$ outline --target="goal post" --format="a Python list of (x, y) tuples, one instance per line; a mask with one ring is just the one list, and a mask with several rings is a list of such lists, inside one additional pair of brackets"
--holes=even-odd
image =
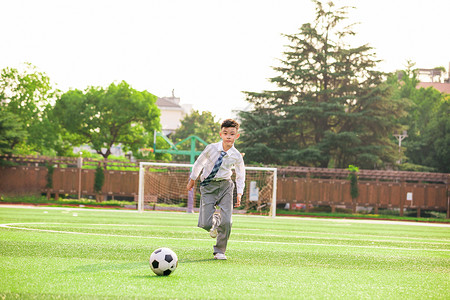
[[(139, 171), (139, 184), (137, 208), (140, 213), (149, 207), (162, 206), (170, 206), (191, 212), (200, 205), (199, 181), (197, 180), (193, 192), (188, 193), (186, 187), (193, 164), (164, 163), (140, 162)], [(243, 204), (246, 209), (256, 208), (258, 211), (269, 208), (269, 213), (272, 217), (276, 216), (277, 168), (251, 167), (246, 167), (246, 185), (242, 199)], [(232, 181), (236, 178), (233, 172)]]
[(246, 185), (244, 195), (248, 196), (246, 200), (247, 204), (252, 202), (256, 202), (257, 210), (266, 205), (270, 205), (269, 215), (275, 218), (276, 214), (277, 181), (277, 168), (253, 167), (245, 167), (246, 171)]
[(164, 205), (180, 205), (187, 204), (188, 193), (186, 187), (189, 177), (190, 171), (193, 165), (191, 164), (163, 163), (140, 162), (139, 173), (138, 210), (140, 212), (144, 211), (146, 206), (159, 204)]

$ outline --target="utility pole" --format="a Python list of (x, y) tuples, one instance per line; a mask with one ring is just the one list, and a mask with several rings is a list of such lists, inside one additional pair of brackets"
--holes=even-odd
[(78, 186), (78, 200), (82, 199), (81, 198), (81, 176), (83, 163), (82, 152), (80, 152), (79, 155), (80, 155), (77, 159), (77, 163), (79, 179)]
[(394, 134), (394, 136), (398, 139), (399, 147), (399, 160), (396, 162), (400, 164), (402, 163), (401, 152), (401, 144), (402, 140), (403, 140), (407, 137), (408, 137), (406, 129), (405, 131), (404, 129), (403, 134), (399, 133), (398, 134)]

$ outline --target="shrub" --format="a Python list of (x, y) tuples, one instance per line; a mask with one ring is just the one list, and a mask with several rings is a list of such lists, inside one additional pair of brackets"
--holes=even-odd
[(46, 188), (51, 189), (53, 186), (53, 178), (54, 166), (52, 164), (48, 163), (47, 164), (47, 181)]
[(358, 183), (358, 178), (357, 173), (359, 170), (359, 168), (353, 165), (349, 165), (348, 169), (346, 169), (350, 171), (348, 178), (350, 181), (350, 185), (351, 185), (350, 189), (350, 193), (353, 200), (359, 196)]
[(100, 194), (102, 191), (102, 186), (103, 188), (105, 178), (104, 177), (104, 173), (103, 169), (101, 165), (98, 165), (96, 169), (94, 183), (94, 191), (98, 194)]

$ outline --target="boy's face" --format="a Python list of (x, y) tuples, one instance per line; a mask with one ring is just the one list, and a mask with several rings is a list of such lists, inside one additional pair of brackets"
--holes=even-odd
[(236, 140), (238, 139), (240, 135), (235, 127), (222, 127), (221, 131), (220, 132), (220, 137), (222, 138), (224, 146), (228, 147), (226, 148), (231, 148)]

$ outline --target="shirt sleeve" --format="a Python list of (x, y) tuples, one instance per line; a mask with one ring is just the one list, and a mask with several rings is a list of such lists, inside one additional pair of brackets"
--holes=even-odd
[(239, 161), (235, 166), (236, 180), (236, 185), (237, 193), (239, 194), (243, 194), (243, 192), (245, 185), (245, 166), (243, 158), (242, 159), (242, 155)]
[(206, 147), (199, 156), (195, 162), (191, 172), (190, 179), (194, 180), (198, 180), (197, 179), (205, 165), (208, 161), (209, 151), (211, 149), (210, 145), (206, 146)]

